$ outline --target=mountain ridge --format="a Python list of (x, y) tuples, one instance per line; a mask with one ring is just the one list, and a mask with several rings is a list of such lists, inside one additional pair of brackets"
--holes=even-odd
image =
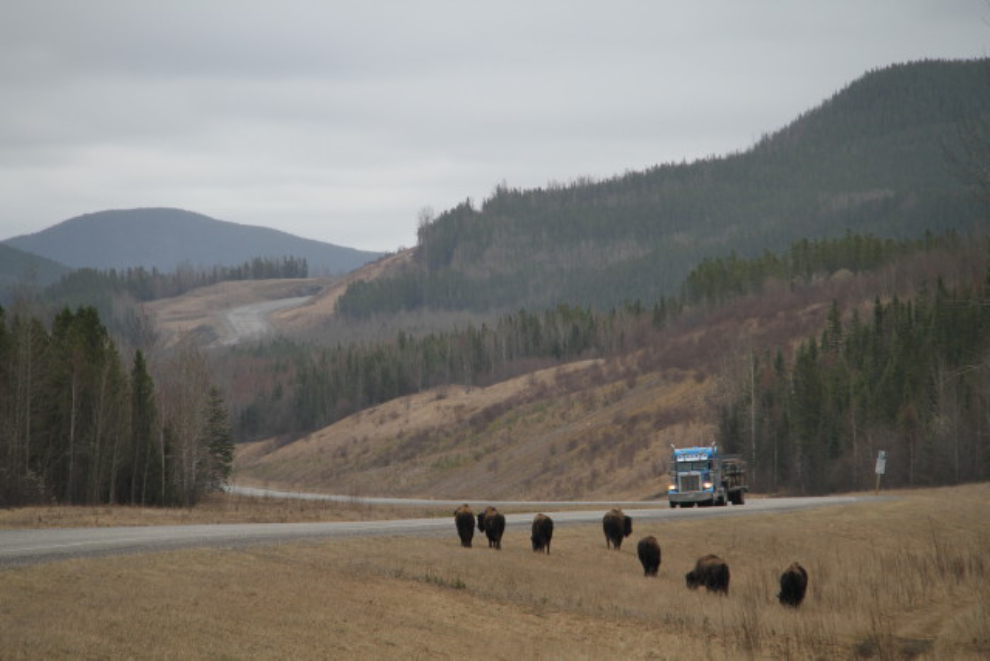
[(196, 212), (166, 207), (104, 210), (73, 217), (39, 232), (10, 238), (3, 244), (59, 262), (73, 268), (117, 269), (138, 268), (171, 272), (184, 265), (200, 268), (237, 265), (255, 258), (273, 258), (292, 257), (306, 259), (311, 273), (336, 274), (347, 272), (379, 257), (381, 253), (360, 250), (300, 237), (275, 229), (220, 220)]
[(3, 291), (20, 283), (24, 283), (44, 287), (54, 282), (72, 270), (68, 266), (0, 242), (0, 298), (4, 298)]
[(990, 59), (959, 61), (931, 60), (872, 70), (744, 152), (681, 164), (665, 164), (603, 180), (524, 190), (501, 185), (479, 207), (468, 201), (446, 211), (419, 228), (415, 270), (373, 285), (352, 288), (341, 301), (341, 311), (358, 318), (415, 309), (471, 310), (475, 312), (548, 308), (561, 303), (589, 305), (604, 309), (632, 300), (651, 301), (673, 294), (695, 263), (735, 251), (744, 257), (785, 248), (798, 239), (834, 238), (848, 231), (899, 239), (952, 229), (967, 230), (984, 224), (986, 215), (948, 166), (945, 150), (959, 147), (959, 122), (975, 118), (990, 123)]

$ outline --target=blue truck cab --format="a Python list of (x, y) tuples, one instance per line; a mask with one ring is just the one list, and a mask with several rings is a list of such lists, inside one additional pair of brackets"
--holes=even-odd
[(673, 448), (670, 465), (670, 481), (668, 492), (670, 507), (685, 507), (718, 505), (723, 506), (730, 502), (739, 505), (744, 504), (745, 482), (745, 462), (737, 455), (721, 455), (717, 446), (713, 445), (705, 447)]

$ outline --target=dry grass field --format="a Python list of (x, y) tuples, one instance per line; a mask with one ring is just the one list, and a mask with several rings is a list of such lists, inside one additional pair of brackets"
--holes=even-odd
[[(501, 551), (459, 548), (452, 524), (448, 537), (358, 539), (60, 562), (0, 571), (0, 658), (577, 658), (972, 659), (990, 657), (990, 484), (898, 493), (899, 499), (786, 514), (638, 525), (620, 552), (606, 550), (600, 526), (563, 527), (556, 530), (551, 555), (533, 554), (524, 531), (508, 531)], [(687, 591), (683, 577), (698, 556), (711, 551), (724, 557), (732, 568), (731, 588), (727, 598)], [(804, 605), (796, 611), (782, 608), (775, 600), (778, 573), (796, 559), (810, 571), (809, 591)], [(635, 541), (649, 533), (659, 538), (664, 554), (658, 578), (645, 579), (635, 554)]]
[(238, 445), (235, 468), (239, 484), (360, 495), (364, 494), (453, 499), (642, 499), (665, 491), (669, 445), (687, 446), (710, 442), (712, 426), (702, 422), (713, 383), (690, 372), (673, 369), (629, 380), (619, 368), (602, 360), (586, 360), (546, 369), (484, 387), (440, 387), (380, 404), (282, 446), (275, 439)]

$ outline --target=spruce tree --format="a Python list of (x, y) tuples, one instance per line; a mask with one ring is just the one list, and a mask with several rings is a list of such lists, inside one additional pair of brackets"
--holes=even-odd
[(209, 392), (206, 416), (206, 427), (204, 435), (208, 465), (206, 475), (206, 487), (210, 490), (220, 490), (228, 482), (232, 469), (234, 454), (234, 446), (232, 434), (224, 401), (220, 392), (216, 386), (211, 386)]

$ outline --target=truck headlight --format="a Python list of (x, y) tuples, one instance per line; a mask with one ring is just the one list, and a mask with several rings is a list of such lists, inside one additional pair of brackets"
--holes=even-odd
[(671, 484), (668, 486), (668, 490), (669, 492), (676, 491), (676, 486), (675, 484)]
[(712, 489), (714, 483), (710, 482), (704, 482), (702, 487), (706, 490), (708, 490)]

